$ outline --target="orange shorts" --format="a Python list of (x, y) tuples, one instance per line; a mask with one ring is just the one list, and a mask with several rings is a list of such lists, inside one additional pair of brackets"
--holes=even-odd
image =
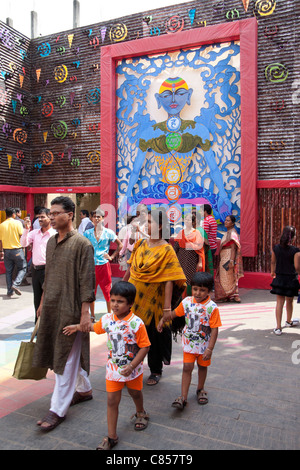
[(115, 392), (123, 389), (125, 385), (130, 389), (141, 391), (143, 387), (143, 373), (136, 378), (132, 380), (128, 381), (116, 381), (106, 380), (106, 391), (109, 392)]
[(207, 360), (205, 361), (202, 359), (203, 355), (199, 354), (195, 354), (183, 352), (183, 362), (186, 363), (194, 363), (197, 358), (197, 364), (201, 366), (206, 367), (210, 365), (211, 364), (211, 360)]

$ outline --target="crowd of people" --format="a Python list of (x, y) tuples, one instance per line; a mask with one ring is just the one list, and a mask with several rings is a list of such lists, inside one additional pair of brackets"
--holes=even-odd
[[(123, 387), (127, 386), (136, 408), (134, 429), (139, 431), (147, 428), (150, 417), (144, 406), (143, 393), (143, 360), (147, 357), (150, 374), (146, 381), (147, 386), (156, 386), (163, 375), (163, 366), (171, 364), (172, 348), (172, 334), (182, 333), (183, 363), (181, 393), (171, 404), (182, 411), (187, 403), (190, 384), (195, 362), (198, 368), (197, 400), (200, 406), (208, 403), (205, 381), (221, 323), (218, 302), (241, 302), (238, 290), (238, 282), (243, 273), (240, 242), (233, 215), (227, 216), (224, 224), (226, 232), (217, 246), (217, 225), (209, 205), (204, 205), (204, 220), (200, 220), (199, 213), (193, 211), (184, 216), (183, 227), (170, 238), (169, 220), (165, 211), (161, 207), (148, 213), (147, 206), (138, 206), (136, 214), (127, 217), (125, 226), (118, 234), (104, 225), (105, 213), (99, 208), (90, 213), (86, 210), (81, 210), (81, 220), (78, 230), (74, 229), (75, 205), (69, 197), (60, 196), (52, 200), (50, 209), (38, 208), (35, 221), (17, 219), (16, 209), (6, 208), (6, 219), (0, 226), (0, 252), (6, 268), (7, 296), (21, 295), (20, 286), (27, 270), (27, 263), (24, 251), (30, 249), (35, 318), (39, 323), (33, 366), (51, 368), (55, 374), (55, 383), (49, 411), (37, 424), (43, 432), (52, 430), (65, 419), (69, 407), (93, 399), (93, 392), (89, 377), (90, 367), (89, 333), (107, 334), (108, 358), (106, 369), (107, 413), (108, 433), (96, 449), (111, 450), (118, 442), (117, 428), (118, 410)], [(275, 335), (280, 335), (284, 302), (288, 307), (286, 326), (295, 326), (298, 322), (292, 319), (294, 297), (299, 292), (298, 273), (300, 269), (300, 250), (293, 245), (296, 233), (294, 227), (285, 227), (279, 244), (274, 247), (272, 254), (272, 294), (277, 295)], [(102, 289), (108, 312), (96, 321), (94, 308), (98, 285)], [(124, 278), (113, 284), (110, 262), (117, 258)]]

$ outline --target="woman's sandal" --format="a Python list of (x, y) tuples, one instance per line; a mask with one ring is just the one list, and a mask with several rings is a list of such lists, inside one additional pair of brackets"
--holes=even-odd
[[(66, 417), (60, 417), (55, 413), (49, 410), (48, 414), (41, 420), (37, 422), (37, 425), (40, 426), (41, 430), (46, 431), (50, 431), (57, 427), (61, 422), (65, 420)], [(47, 423), (49, 425), (47, 426), (42, 426), (43, 423)]]
[(184, 398), (180, 396), (181, 397), (176, 398), (173, 402), (171, 406), (173, 407), (181, 410), (186, 406), (187, 402)]
[(131, 419), (135, 418), (134, 430), (139, 431), (146, 429), (148, 425), (148, 422), (150, 418), (146, 411), (142, 411), (144, 412), (138, 412), (134, 414), (131, 418)]
[(105, 437), (104, 437), (101, 443), (97, 446), (96, 450), (111, 450), (112, 448), (118, 444), (118, 438), (114, 439), (110, 438), (107, 436)]
[(208, 403), (207, 391), (206, 393), (206, 391), (202, 389), (203, 390), (197, 390), (196, 394), (197, 396), (197, 400), (199, 405), (204, 405)]

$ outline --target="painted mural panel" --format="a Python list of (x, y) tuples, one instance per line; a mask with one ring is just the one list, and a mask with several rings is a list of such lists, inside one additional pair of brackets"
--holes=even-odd
[(221, 225), (229, 213), (234, 213), (239, 220), (240, 208), (240, 163), (241, 158), (240, 83), (240, 49), (238, 41), (227, 43), (208, 45), (156, 55), (123, 60), (118, 63), (116, 68), (118, 105), (117, 116), (117, 170), (119, 213), (121, 219), (126, 213), (135, 213), (138, 204), (145, 203), (149, 208), (153, 205), (165, 205), (171, 221), (179, 220), (184, 206), (191, 203), (196, 207), (208, 202), (212, 206), (214, 215)]

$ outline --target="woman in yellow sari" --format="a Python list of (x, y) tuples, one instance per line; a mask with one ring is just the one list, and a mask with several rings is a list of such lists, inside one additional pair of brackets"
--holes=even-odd
[(137, 292), (135, 300), (131, 311), (141, 318), (145, 324), (151, 345), (148, 355), (148, 364), (151, 374), (147, 381), (147, 385), (154, 385), (158, 383), (162, 373), (163, 364), (168, 365), (171, 359), (172, 341), (171, 330), (167, 326), (161, 334), (157, 330), (158, 324), (164, 312), (170, 311), (178, 305), (181, 300), (181, 296), (186, 287), (185, 276), (172, 246), (165, 240), (164, 236), (169, 233), (168, 226), (168, 219), (165, 211), (161, 209), (155, 210), (148, 216), (148, 239), (140, 240), (135, 244), (132, 254), (128, 262), (129, 267), (123, 279), (128, 281), (135, 285)]
[(232, 215), (226, 217), (224, 224), (227, 232), (222, 238), (220, 246), (220, 260), (215, 279), (215, 302), (221, 302), (230, 301), (239, 303), (241, 302), (238, 291), (238, 281), (243, 275), (243, 269), (240, 243), (238, 235), (235, 228), (235, 217)]

